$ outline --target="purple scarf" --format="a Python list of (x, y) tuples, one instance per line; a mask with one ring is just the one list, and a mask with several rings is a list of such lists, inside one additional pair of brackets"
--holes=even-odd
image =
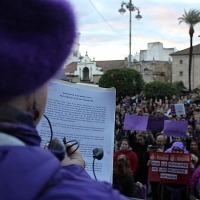
[(7, 105), (0, 105), (0, 132), (3, 132), (15, 137), (22, 141), (27, 145), (34, 146), (40, 146), (41, 139), (35, 127), (32, 115), (29, 113), (25, 111), (19, 110), (15, 108), (11, 107)]

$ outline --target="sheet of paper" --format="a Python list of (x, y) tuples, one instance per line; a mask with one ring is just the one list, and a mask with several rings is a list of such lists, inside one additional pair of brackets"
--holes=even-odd
[[(114, 88), (110, 89), (105, 89), (97, 87), (91, 87), (68, 83), (55, 80), (49, 83), (48, 99), (45, 114), (47, 116), (51, 123), (53, 131), (53, 138), (57, 137), (62, 140), (66, 136), (67, 141), (75, 139), (81, 142), (79, 149), (81, 152), (86, 163), (86, 170), (91, 177), (94, 178), (93, 171), (93, 148), (102, 148), (104, 151), (104, 156), (102, 160), (95, 160), (95, 174), (98, 180), (111, 182), (112, 178), (113, 164), (114, 136), (115, 105), (115, 100), (116, 92)], [(42, 139), (42, 148), (50, 139), (50, 128), (46, 118), (43, 118), (37, 128), (37, 129)]]
[(165, 116), (161, 117), (152, 116), (154, 117), (149, 117), (148, 119), (147, 130), (152, 131), (159, 132), (163, 131), (164, 127), (164, 122), (167, 118)]
[(171, 104), (170, 107), (171, 111), (171, 115), (184, 115), (185, 113), (185, 108), (183, 103), (179, 104)]
[(183, 137), (186, 137), (187, 128), (188, 126), (188, 122), (187, 120), (183, 121), (179, 121), (165, 120), (164, 123), (164, 135), (167, 136)]
[(137, 130), (146, 131), (148, 120), (148, 116), (140, 116), (130, 115), (126, 114), (125, 116), (124, 123), (124, 130)]

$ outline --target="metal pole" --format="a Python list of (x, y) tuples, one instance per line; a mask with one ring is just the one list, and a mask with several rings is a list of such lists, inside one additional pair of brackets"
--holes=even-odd
[(130, 0), (129, 7), (130, 15), (129, 28), (130, 29), (129, 32), (129, 58), (128, 67), (130, 70), (131, 66), (131, 14), (132, 0)]

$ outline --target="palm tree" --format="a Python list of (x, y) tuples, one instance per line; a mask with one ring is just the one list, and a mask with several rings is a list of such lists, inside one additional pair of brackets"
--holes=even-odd
[(189, 25), (190, 29), (189, 28), (190, 41), (190, 45), (189, 62), (188, 74), (189, 76), (189, 92), (191, 92), (191, 74), (192, 58), (193, 50), (193, 46), (192, 41), (193, 43), (194, 26), (199, 22), (200, 22), (200, 12), (199, 10), (191, 9), (187, 13), (184, 9), (185, 13), (185, 14), (181, 15), (183, 16), (178, 18), (179, 22), (179, 24), (183, 22), (184, 22)]

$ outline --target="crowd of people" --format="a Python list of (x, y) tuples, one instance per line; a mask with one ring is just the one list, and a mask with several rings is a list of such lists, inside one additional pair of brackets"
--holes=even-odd
[[(37, 125), (43, 116), (47, 99), (48, 84), (51, 78), (55, 77), (61, 70), (72, 49), (76, 36), (76, 18), (73, 7), (67, 0), (2, 0), (0, 2), (0, 104), (0, 199), (5, 200), (40, 200), (44, 199), (55, 200), (62, 200), (66, 199), (75, 200), (113, 199), (126, 200), (125, 196), (120, 194), (117, 190), (113, 189), (111, 184), (94, 180), (89, 176), (85, 170), (85, 163), (79, 151), (68, 143), (65, 145), (62, 144), (59, 149), (52, 151), (44, 149), (40, 147), (41, 139), (36, 129)], [(50, 149), (56, 144), (49, 144)]]
[[(115, 136), (114, 157), (114, 167), (119, 155), (127, 155), (130, 165), (130, 169), (134, 169), (132, 173), (135, 183), (139, 182), (147, 186), (151, 186), (149, 195), (154, 200), (164, 199), (178, 200), (181, 199), (198, 199), (200, 196), (196, 189), (198, 185), (200, 189), (200, 179), (198, 179), (200, 174), (200, 131), (200, 98), (199, 94), (193, 93), (185, 95), (181, 93), (182, 94), (175, 96), (174, 94), (171, 98), (167, 97), (162, 98), (158, 97), (150, 98), (146, 98), (145, 95), (140, 95), (120, 97), (116, 98), (115, 125), (115, 131), (114, 138)], [(191, 174), (191, 183), (188, 185), (172, 185), (166, 184), (163, 191), (163, 184), (156, 182), (148, 181), (149, 161), (149, 154), (151, 151), (155, 151), (154, 146), (158, 152), (185, 153), (190, 153), (192, 161), (190, 165)], [(184, 136), (180, 137), (170, 136), (165, 136), (164, 131), (154, 132), (149, 131), (127, 130), (124, 129), (124, 123), (125, 115), (147, 116), (152, 117), (163, 117), (167, 120), (179, 121), (183, 120), (188, 122), (188, 128)], [(170, 104), (184, 104), (185, 114), (179, 115), (173, 115), (170, 111)], [(124, 146), (124, 142), (127, 144), (127, 149), (125, 153)], [(185, 191), (178, 195), (173, 195), (179, 191)], [(134, 156), (130, 156), (132, 151)], [(169, 196), (169, 194), (170, 188), (172, 189)], [(195, 184), (193, 180), (196, 180)], [(174, 194), (173, 191), (177, 191)]]
[[(190, 199), (196, 199), (200, 198), (200, 153), (199, 149), (200, 133), (200, 122), (199, 111), (200, 99), (198, 94), (176, 97), (162, 99), (158, 97), (148, 99), (144, 96), (126, 97), (118, 97), (116, 103), (115, 136), (115, 145), (113, 179), (113, 185), (107, 183), (94, 180), (88, 175), (84, 169), (86, 165), (79, 150), (68, 143), (60, 143), (59, 150), (53, 147), (59, 143), (51, 143), (44, 149), (40, 147), (41, 139), (36, 128), (44, 113), (47, 99), (48, 82), (59, 72), (70, 53), (76, 37), (76, 17), (72, 7), (68, 1), (64, 0), (0, 0), (0, 7), (0, 78), (0, 172), (0, 199), (11, 200), (15, 199), (38, 200), (47, 199), (85, 199), (89, 200), (100, 199), (111, 199), (125, 200), (129, 197), (141, 197), (144, 186), (148, 187), (148, 167), (152, 164), (149, 160), (149, 152), (157, 145), (156, 151), (175, 153), (190, 153), (192, 157), (190, 168), (192, 173), (190, 185)], [(168, 120), (188, 120), (188, 129), (184, 137), (165, 137), (162, 132), (141, 131), (135, 130), (128, 131), (123, 128), (125, 115), (154, 116), (167, 116)], [(169, 113), (170, 104), (183, 103), (187, 114), (180, 116), (174, 116)], [(153, 200), (160, 200), (159, 182), (150, 182)], [(186, 189), (179, 185), (175, 185), (176, 191)], [(168, 199), (172, 200), (172, 193), (165, 193)], [(188, 193), (180, 193), (186, 197)], [(165, 188), (172, 188), (166, 184)], [(179, 200), (176, 194), (175, 199)]]

